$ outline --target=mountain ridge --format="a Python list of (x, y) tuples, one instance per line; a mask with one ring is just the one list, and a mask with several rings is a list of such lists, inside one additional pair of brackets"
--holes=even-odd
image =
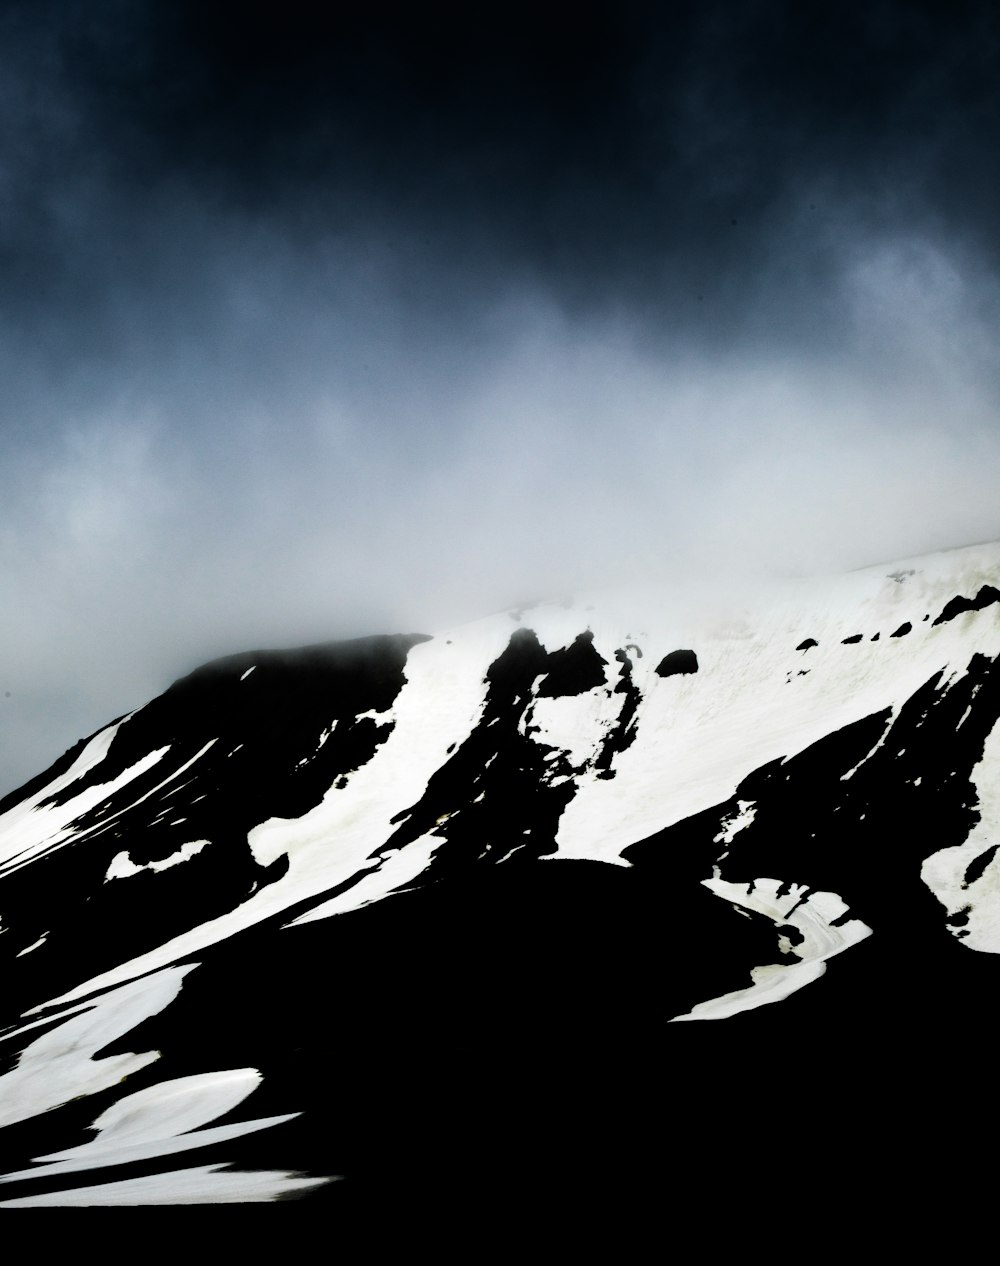
[[(943, 1068), (953, 1066), (950, 1032), (980, 1037), (982, 996), (1000, 966), (1000, 874), (997, 858), (1000, 686), (1000, 545), (988, 544), (865, 569), (839, 578), (770, 584), (703, 605), (653, 589), (493, 615), (447, 634), (386, 637), (218, 658), (84, 742), (0, 805), (0, 949), (9, 959), (0, 1101), (15, 1150), (1, 1206), (285, 1201), (357, 1209), (379, 1189), (470, 1190), (455, 1156), (474, 1156), (484, 1172), (539, 1175), (537, 1116), (548, 1111), (528, 1050), (560, 1070), (554, 1135), (543, 1131), (558, 1186), (583, 1181), (572, 1104), (587, 1103), (602, 1148), (617, 1157), (643, 1135), (617, 1113), (636, 1094), (706, 1163), (694, 1108), (663, 1099), (660, 1068), (677, 1068), (707, 1095), (734, 1033), (759, 1032), (788, 1051), (817, 1043), (817, 1066), (833, 1070), (837, 1053), (822, 1046), (831, 1021), (847, 1034), (877, 1031), (888, 1052), (915, 1031)], [(435, 1102), (343, 1104), (330, 1083), (393, 1085), (404, 1048)], [(762, 1054), (746, 1055), (748, 1075), (772, 1087), (779, 1072)], [(316, 1015), (311, 976), (331, 971), (329, 1014)], [(786, 1068), (781, 1073), (812, 1112), (821, 1110), (815, 1087)], [(222, 1124), (252, 1092), (255, 1117), (234, 1133)], [(577, 1065), (581, 1048), (615, 1074), (610, 1083)], [(332, 1027), (358, 1048), (329, 1055)], [(140, 1122), (140, 1142), (121, 1141), (124, 1119)], [(482, 1138), (468, 1135), (468, 1112), (488, 1122)], [(176, 1168), (166, 1158), (189, 1150), (199, 1165)], [(642, 1177), (634, 1156), (620, 1163), (631, 1184)], [(899, 1010), (892, 1027), (878, 1009), (891, 996)], [(659, 672), (679, 652), (686, 670)], [(510, 1137), (505, 1110), (526, 1136)], [(721, 1128), (721, 1107), (701, 1109)]]

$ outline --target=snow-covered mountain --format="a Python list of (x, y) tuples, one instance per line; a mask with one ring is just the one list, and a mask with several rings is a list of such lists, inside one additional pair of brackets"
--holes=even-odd
[(920, 1183), (961, 1161), (965, 1136), (984, 1122), (994, 999), (1000, 982), (1000, 544), (962, 549), (829, 579), (715, 592), (643, 590), (504, 613), (439, 636), (382, 636), (291, 651), (246, 653), (208, 664), (84, 742), (0, 805), (0, 952), (4, 957), (0, 1100), (0, 1207), (222, 1203), (297, 1198), (345, 1216), (392, 1201), (428, 1208), (444, 1198), (495, 1208), (556, 1191), (598, 1200), (660, 1191), (691, 1200), (709, 1188), (744, 1209), (798, 1182), (865, 1186), (889, 1161)]

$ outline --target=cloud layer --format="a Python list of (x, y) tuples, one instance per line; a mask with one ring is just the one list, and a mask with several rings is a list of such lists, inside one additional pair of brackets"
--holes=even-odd
[(0, 584), (7, 616), (0, 641), (0, 754), (8, 787), (32, 774), (75, 738), (145, 699), (202, 659), (246, 647), (441, 625), (539, 595), (648, 575), (839, 568), (997, 535), (1000, 274), (995, 253), (996, 23), (987, 6), (969, 6), (945, 29), (917, 6), (871, 5), (813, 30), (791, 5), (627, 6), (619, 18), (585, 5), (570, 30), (554, 16), (405, 6), (391, 23), (331, 17), (329, 7), (289, 3), (276, 18), (268, 5), (133, 6), (9, 5), (3, 18), (5, 135), (0, 142), (0, 447), (7, 484), (0, 520)]

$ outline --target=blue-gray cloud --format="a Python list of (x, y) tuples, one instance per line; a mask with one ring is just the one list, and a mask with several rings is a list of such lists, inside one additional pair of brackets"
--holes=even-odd
[(476, 18), (406, 6), (394, 28), (298, 3), (264, 6), (23, 5), (6, 6), (0, 181), (0, 454), (6, 479), (0, 519), (0, 582), (8, 618), (0, 640), (3, 781), (13, 786), (82, 733), (143, 700), (202, 658), (247, 646), (441, 624), (541, 593), (651, 574), (847, 566), (997, 534), (998, 425), (996, 202), (995, 18), (974, 4), (943, 28), (918, 6), (873, 5), (810, 33), (794, 5), (626, 7), (621, 17), (584, 6), (572, 29), (505, 8)]

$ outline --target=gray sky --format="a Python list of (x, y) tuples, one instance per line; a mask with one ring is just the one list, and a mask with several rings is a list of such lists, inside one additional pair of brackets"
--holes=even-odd
[(945, 22), (930, 5), (869, 3), (820, 14), (793, 3), (577, 6), (391, 6), (366, 19), (339, 5), (13, 1), (0, 10), (0, 439), (5, 494), (0, 509), (0, 790), (17, 786), (75, 741), (214, 654), (370, 632), (426, 629), (535, 597), (642, 576), (842, 568), (999, 535), (1000, 224), (1000, 37), (994, 5), (958, 5)]

